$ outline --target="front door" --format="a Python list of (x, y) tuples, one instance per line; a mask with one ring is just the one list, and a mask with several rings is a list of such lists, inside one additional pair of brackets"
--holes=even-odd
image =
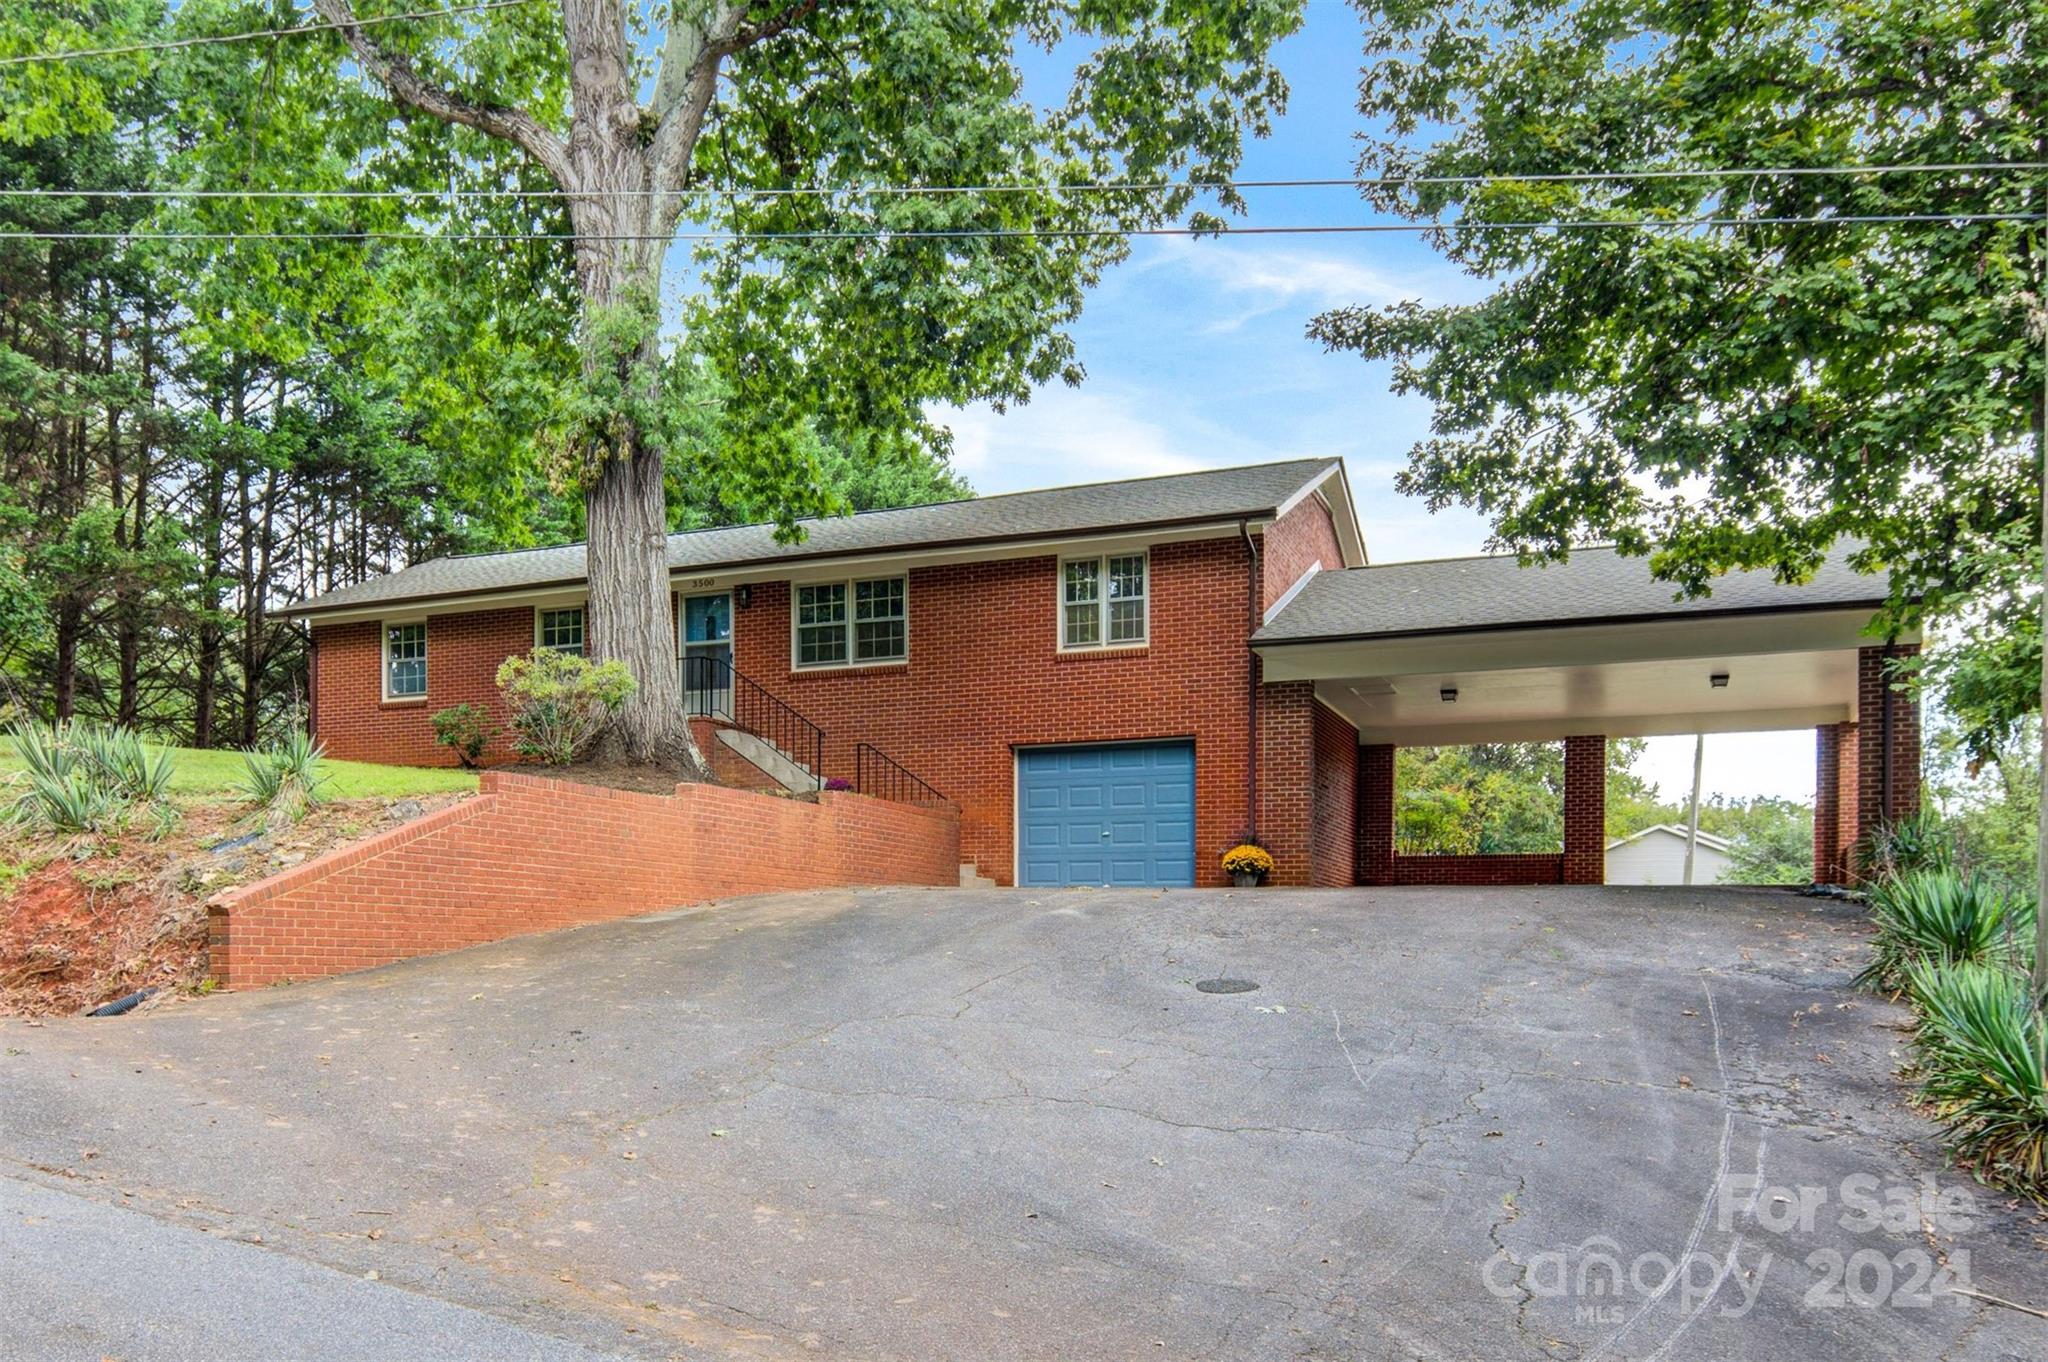
[(682, 603), (682, 675), (687, 711), (691, 714), (730, 718), (732, 644), (731, 639), (732, 601), (729, 593), (685, 597)]

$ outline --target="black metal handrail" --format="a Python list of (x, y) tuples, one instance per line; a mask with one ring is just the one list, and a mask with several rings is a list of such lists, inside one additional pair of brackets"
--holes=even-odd
[(856, 743), (855, 792), (897, 802), (917, 804), (933, 803), (942, 804), (951, 802), (933, 787), (870, 743)]
[(816, 788), (823, 788), (824, 731), (750, 678), (736, 671), (727, 657), (703, 653), (685, 653), (679, 658), (686, 710), (691, 715), (722, 720), (770, 744), (807, 771)]

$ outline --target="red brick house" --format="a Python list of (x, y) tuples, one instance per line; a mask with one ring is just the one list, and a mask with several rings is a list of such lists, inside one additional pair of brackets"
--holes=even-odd
[[(1241, 836), (1257, 835), (1277, 858), (1277, 884), (1600, 882), (1606, 736), (1810, 726), (1818, 732), (1818, 877), (1839, 878), (1859, 828), (1918, 805), (1918, 710), (1883, 681), (1885, 650), (1862, 635), (1884, 590), (1835, 561), (1803, 587), (1744, 573), (1722, 580), (1709, 600), (1676, 602), (1640, 561), (1597, 549), (1541, 570), (1501, 557), (1370, 567), (1341, 460), (1317, 459), (1024, 493), (812, 522), (802, 543), (779, 545), (764, 525), (678, 534), (668, 544), (685, 689), (708, 751), (727, 782), (803, 786), (831, 777), (892, 798), (934, 793), (959, 806), (962, 860), (998, 884), (1221, 884), (1217, 856)], [(583, 547), (571, 547), (433, 560), (293, 607), (312, 630), (314, 730), (335, 757), (422, 764), (453, 760), (432, 738), (431, 715), (464, 700), (496, 711), (495, 668), (513, 652), (585, 645)], [(1399, 856), (1393, 835), (1395, 745), (1562, 738), (1568, 763), (1564, 846), (1540, 856)]]

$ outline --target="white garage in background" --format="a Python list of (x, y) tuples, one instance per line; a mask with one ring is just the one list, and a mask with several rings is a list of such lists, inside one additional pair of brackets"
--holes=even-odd
[[(1651, 826), (1629, 837), (1609, 842), (1606, 853), (1605, 883), (1620, 885), (1681, 885), (1685, 883), (1686, 827), (1669, 824)], [(1734, 864), (1730, 841), (1701, 831), (1697, 838), (1693, 880), (1694, 885), (1718, 884)]]

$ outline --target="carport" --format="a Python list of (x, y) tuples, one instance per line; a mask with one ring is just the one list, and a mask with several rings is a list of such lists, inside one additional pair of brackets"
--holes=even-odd
[[(1354, 771), (1351, 847), (1356, 884), (1599, 883), (1604, 880), (1605, 746), (1607, 738), (1811, 728), (1816, 736), (1815, 879), (1839, 883), (1852, 876), (1851, 851), (1864, 831), (1916, 809), (1921, 785), (1918, 703), (1898, 685), (1896, 666), (1919, 649), (1917, 635), (1876, 638), (1868, 632), (1885, 595), (1882, 580), (1857, 573), (1837, 554), (1807, 583), (1786, 585), (1761, 572), (1729, 574), (1701, 599), (1676, 599), (1671, 585), (1652, 578), (1645, 560), (1602, 549), (1577, 552), (1564, 563), (1524, 566), (1513, 556), (1446, 559), (1316, 573), (1273, 610), (1252, 638), (1268, 696), (1314, 707), (1310, 787), (1326, 791), (1343, 764)], [(1394, 836), (1394, 753), (1401, 746), (1559, 740), (1565, 744), (1564, 840), (1557, 855), (1416, 856), (1397, 854)], [(1323, 734), (1337, 729), (1356, 743), (1356, 754), (1337, 752)], [(1334, 801), (1324, 798), (1315, 816), (1327, 822)]]

